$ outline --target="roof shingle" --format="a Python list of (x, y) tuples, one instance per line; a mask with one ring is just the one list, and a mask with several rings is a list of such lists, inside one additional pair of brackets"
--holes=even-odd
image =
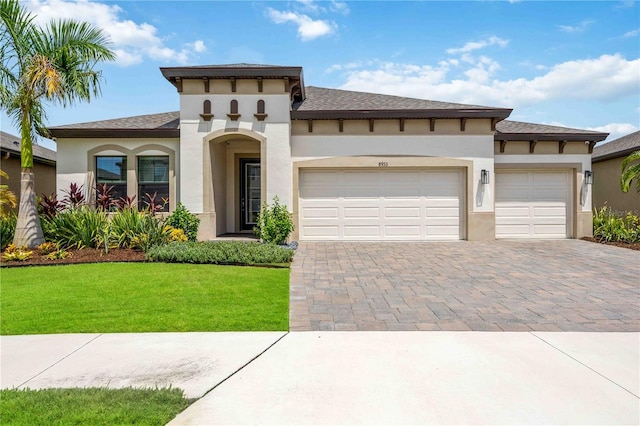
[[(21, 138), (2, 131), (0, 131), (0, 145), (3, 150), (9, 151), (20, 156), (21, 148)], [(56, 152), (42, 146), (33, 143), (33, 152), (34, 160), (44, 160), (48, 162), (56, 163)]]
[(640, 150), (640, 131), (635, 132), (601, 145), (595, 147), (593, 152), (592, 159), (595, 162), (618, 157), (624, 157), (635, 151)]
[(483, 110), (490, 109), (500, 109), (489, 107), (436, 101), (362, 92), (307, 86), (305, 100), (293, 103), (293, 111), (324, 111), (333, 110), (344, 111), (363, 110), (367, 111), (378, 110), (436, 110), (445, 109), (460, 110), (479, 109)]
[(526, 139), (543, 140), (556, 140), (560, 139), (569, 140), (598, 141), (604, 140), (608, 135), (608, 133), (549, 125), (541, 124), (504, 120), (496, 124), (497, 133), (494, 140), (511, 140), (518, 137)]

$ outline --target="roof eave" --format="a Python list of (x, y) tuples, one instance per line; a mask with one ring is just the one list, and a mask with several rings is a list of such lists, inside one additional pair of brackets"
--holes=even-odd
[(502, 120), (508, 117), (511, 113), (512, 109), (490, 109), (443, 109), (391, 110), (327, 110), (305, 111), (291, 111), (291, 119), (307, 120), (314, 119), (324, 120), (331, 119), (385, 119), (404, 118), (408, 119), (449, 118), (494, 118)]
[[(43, 164), (55, 166), (56, 165), (56, 161), (55, 159), (51, 159), (45, 158), (34, 154), (33, 158), (34, 162), (40, 163)], [(21, 158), (21, 153), (22, 152), (7, 148), (2, 147), (1, 150), (4, 151), (8, 152), (11, 156), (16, 158), (19, 159)]]
[(245, 68), (241, 67), (236, 68), (224, 67), (160, 67), (161, 74), (172, 84), (177, 87), (176, 78), (189, 79), (199, 79), (204, 78), (221, 79), (234, 77), (237, 78), (255, 78), (260, 77), (270, 79), (274, 79), (288, 77), (302, 80), (302, 67), (269, 67), (253, 68), (249, 67)]
[(583, 141), (598, 142), (607, 138), (609, 134), (607, 133), (497, 133), (494, 137), (494, 141), (526, 141), (530, 140), (541, 141)]
[(596, 156), (592, 156), (592, 162), (598, 162), (605, 161), (611, 159), (625, 157), (636, 151), (640, 151), (640, 147), (632, 147), (627, 149), (613, 152), (601, 155)]
[(94, 129), (72, 128), (49, 128), (50, 135), (55, 138), (112, 138), (116, 137), (123, 138), (141, 138), (146, 137), (169, 138), (176, 138), (180, 137), (180, 133), (179, 129)]

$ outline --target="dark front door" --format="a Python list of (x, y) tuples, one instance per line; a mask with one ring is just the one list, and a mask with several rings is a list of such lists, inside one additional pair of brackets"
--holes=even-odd
[(240, 159), (240, 210), (241, 216), (240, 220), (241, 230), (252, 230), (257, 222), (257, 217), (260, 211), (261, 195), (261, 178), (260, 159)]

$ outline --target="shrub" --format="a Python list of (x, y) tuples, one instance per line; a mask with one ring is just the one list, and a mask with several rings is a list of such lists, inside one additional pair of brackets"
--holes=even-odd
[(182, 229), (187, 237), (189, 241), (197, 241), (197, 235), (200, 219), (186, 209), (182, 203), (178, 202), (177, 208), (174, 211), (167, 219), (165, 223), (173, 228)]
[(610, 242), (615, 241), (632, 243), (636, 242), (640, 242), (640, 218), (628, 211), (624, 216), (613, 211), (606, 205), (599, 209), (594, 209), (593, 226), (594, 237), (599, 241)]
[(169, 241), (178, 241), (176, 242), (188, 241), (188, 239), (183, 230), (179, 228), (175, 228), (169, 225), (165, 225), (165, 227), (167, 227), (169, 231)]
[(14, 237), (17, 220), (17, 216), (12, 213), (8, 214), (0, 217), (0, 249), (4, 249), (8, 245), (10, 244)]
[(254, 265), (267, 264), (279, 264), (292, 262), (293, 250), (272, 244), (264, 244), (256, 242), (225, 241), (189, 242), (172, 242), (165, 245), (155, 247), (147, 252), (147, 260), (171, 263), (218, 264)]
[(170, 228), (165, 226), (162, 220), (146, 211), (139, 212), (135, 207), (130, 207), (117, 212), (112, 216), (110, 224), (110, 235), (115, 246), (126, 248), (139, 248), (145, 251), (156, 245), (163, 244), (169, 241), (170, 235)]
[(53, 260), (64, 259), (71, 256), (71, 253), (65, 250), (57, 250), (55, 251), (50, 253), (45, 257), (49, 260)]
[(39, 199), (38, 204), (38, 212), (47, 218), (51, 218), (64, 208), (64, 205), (57, 200), (57, 195), (54, 193), (49, 196), (44, 195)]
[(78, 186), (75, 182), (71, 182), (68, 190), (62, 190), (65, 195), (61, 203), (66, 207), (71, 208), (77, 208), (86, 204), (86, 200), (83, 189), (85, 187), (82, 185)]
[(107, 211), (111, 210), (114, 205), (114, 201), (112, 193), (114, 186), (109, 186), (105, 183), (97, 185), (96, 190), (96, 206), (100, 209)]
[(9, 261), (23, 261), (27, 260), (31, 258), (33, 252), (27, 250), (23, 248), (17, 248), (13, 250), (5, 251), (3, 258)]
[(54, 252), (58, 250), (58, 248), (56, 244), (51, 242), (44, 242), (38, 246), (38, 251), (43, 255), (47, 255)]
[(100, 236), (108, 223), (108, 219), (106, 213), (102, 211), (97, 211), (86, 206), (77, 208), (73, 208), (61, 211), (56, 216), (49, 218), (43, 217), (41, 221), (46, 240), (54, 242), (61, 248), (82, 248), (86, 247), (95, 248), (101, 243)]
[(254, 228), (254, 232), (263, 242), (277, 244), (284, 244), (292, 231), (294, 230), (294, 224), (285, 205), (280, 205), (277, 195), (273, 200), (273, 205), (269, 207), (268, 203), (264, 203), (257, 219), (257, 224)]

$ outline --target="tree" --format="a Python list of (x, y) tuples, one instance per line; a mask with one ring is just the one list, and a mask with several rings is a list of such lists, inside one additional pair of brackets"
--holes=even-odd
[(640, 150), (634, 152), (624, 159), (621, 165), (622, 174), (620, 180), (622, 192), (628, 192), (632, 181), (634, 178), (636, 181), (636, 189), (640, 194), (640, 162), (636, 164), (629, 164), (635, 161), (640, 161)]
[(0, 53), (2, 61), (0, 69), (0, 104), (21, 131), (21, 179), (20, 202), (14, 243), (19, 247), (24, 246), (31, 248), (37, 247), (44, 239), (37, 211), (34, 186), (33, 157), (33, 141), (39, 136), (49, 136), (45, 125), (45, 102), (67, 106), (79, 101), (89, 101), (100, 93), (101, 72), (93, 69), (99, 62), (115, 60), (115, 54), (110, 48), (110, 43), (104, 32), (88, 23), (71, 20), (58, 20), (41, 27), (34, 22), (35, 17), (15, 0), (0, 0)]

